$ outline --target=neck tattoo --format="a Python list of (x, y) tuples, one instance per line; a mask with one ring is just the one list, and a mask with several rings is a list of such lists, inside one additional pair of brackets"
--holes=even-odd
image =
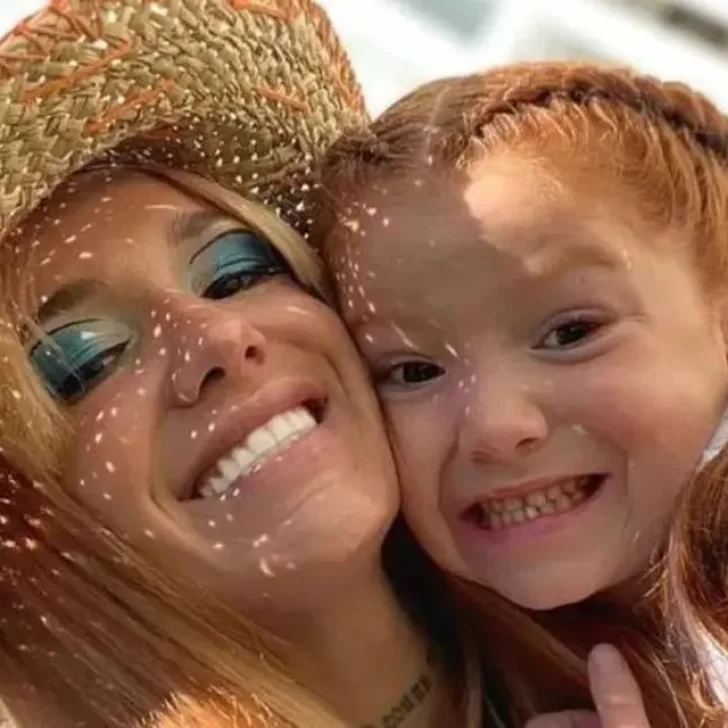
[(363, 725), (359, 728), (398, 728), (404, 724), (410, 716), (424, 704), (433, 689), (433, 682), (429, 665), (428, 667), (401, 696), (392, 708), (376, 722)]

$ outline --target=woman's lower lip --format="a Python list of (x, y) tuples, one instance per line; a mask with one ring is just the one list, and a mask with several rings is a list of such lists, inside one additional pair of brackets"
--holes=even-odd
[(538, 542), (559, 531), (565, 530), (571, 527), (577, 519), (581, 518), (601, 497), (610, 480), (607, 475), (592, 495), (583, 501), (567, 511), (548, 515), (543, 515), (533, 520), (527, 520), (521, 523), (513, 523), (498, 529), (482, 528), (472, 521), (458, 520), (456, 527), (456, 540), (463, 539), (464, 545), (485, 547), (490, 546), (513, 546), (526, 545)]

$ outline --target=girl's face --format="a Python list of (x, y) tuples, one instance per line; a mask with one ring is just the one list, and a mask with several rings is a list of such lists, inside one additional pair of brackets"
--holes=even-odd
[(329, 599), (356, 558), (373, 559), (397, 508), (396, 481), (375, 398), (357, 354), (335, 312), (297, 283), (295, 274), (275, 245), (250, 227), (156, 178), (130, 173), (108, 177), (96, 173), (79, 178), (75, 192), (58, 193), (15, 242), (26, 287), (36, 302), (35, 318), (46, 337), (31, 331), (27, 338), (27, 353), (48, 388), (67, 410), (74, 430), (63, 473), (66, 487), (110, 528), (187, 579), (199, 582), (250, 613), (308, 608), (313, 601)]
[(457, 190), (424, 174), (366, 198), (342, 227), (331, 255), (344, 314), (375, 376), (391, 427), (403, 490), (405, 513), (419, 540), (444, 569), (495, 590), (523, 606), (540, 609), (572, 603), (624, 583), (643, 572), (666, 532), (679, 491), (691, 476), (726, 404), (728, 373), (720, 313), (702, 292), (687, 242), (667, 231), (658, 232), (629, 214), (630, 204), (544, 178), (525, 159), (492, 157), (475, 168), (469, 181)]

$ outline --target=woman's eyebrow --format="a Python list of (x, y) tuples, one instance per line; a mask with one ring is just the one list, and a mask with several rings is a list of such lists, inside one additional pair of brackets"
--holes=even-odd
[(190, 212), (178, 212), (173, 219), (169, 231), (169, 242), (171, 247), (177, 247), (204, 239), (213, 230), (225, 224), (232, 225), (233, 221), (227, 216), (217, 211), (209, 210), (198, 210)]
[(34, 318), (41, 325), (57, 315), (75, 307), (98, 294), (102, 290), (107, 287), (103, 282), (93, 279), (78, 279), (60, 287), (49, 296), (39, 307)]

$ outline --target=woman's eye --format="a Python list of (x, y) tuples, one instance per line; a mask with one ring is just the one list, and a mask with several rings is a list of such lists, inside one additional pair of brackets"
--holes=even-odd
[(46, 337), (34, 345), (30, 352), (30, 360), (51, 394), (69, 404), (81, 398), (110, 373), (130, 344), (132, 337), (130, 330), (120, 322), (101, 320), (87, 320), (66, 325), (48, 333)]
[(232, 231), (218, 236), (198, 252), (190, 262), (193, 289), (198, 296), (211, 299), (223, 299), (249, 289), (273, 276), (291, 274), (290, 268), (280, 253), (270, 244), (258, 236), (248, 231)]
[(399, 387), (415, 387), (436, 379), (444, 375), (445, 371), (442, 367), (434, 363), (422, 360), (412, 360), (398, 363), (384, 370), (377, 378), (380, 384), (389, 385), (393, 385)]
[(539, 348), (548, 349), (561, 349), (572, 348), (582, 343), (593, 336), (595, 332), (602, 328), (603, 324), (599, 322), (579, 319), (574, 319), (552, 328), (540, 342)]

